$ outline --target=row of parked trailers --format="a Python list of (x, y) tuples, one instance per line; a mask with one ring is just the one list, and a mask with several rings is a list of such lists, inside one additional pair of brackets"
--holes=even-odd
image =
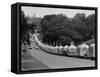
[(60, 55), (74, 56), (87, 57), (91, 57), (95, 58), (95, 43), (90, 45), (88, 45), (84, 43), (78, 46), (75, 46), (72, 42), (70, 46), (66, 45), (66, 46), (59, 45), (61, 46), (52, 46), (45, 44), (44, 44), (38, 39), (37, 34), (34, 34), (35, 43), (42, 49), (47, 52)]

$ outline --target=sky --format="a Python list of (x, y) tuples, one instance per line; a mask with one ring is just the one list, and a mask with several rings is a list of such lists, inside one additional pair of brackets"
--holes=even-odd
[(85, 13), (86, 15), (87, 16), (91, 14), (95, 14), (95, 11), (93, 10), (89, 10), (75, 9), (71, 9), (57, 8), (52, 8), (38, 7), (24, 6), (23, 7), (22, 5), (21, 10), (24, 11), (25, 16), (30, 16), (30, 17), (34, 16), (34, 13), (36, 17), (43, 17), (44, 15), (57, 14), (63, 14), (70, 18), (74, 17), (76, 13)]

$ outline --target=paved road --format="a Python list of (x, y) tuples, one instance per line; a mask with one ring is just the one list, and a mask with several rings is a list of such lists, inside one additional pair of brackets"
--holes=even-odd
[(39, 60), (38, 60), (33, 56), (29, 55), (31, 54), (29, 53), (28, 52), (26, 56), (22, 56), (21, 59), (22, 59), (21, 62), (21, 70), (25, 71), (28, 70), (37, 70), (50, 69), (50, 68)]
[(37, 70), (50, 69), (49, 67), (40, 61), (36, 59), (37, 60), (32, 59), (34, 60), (22, 60), (22, 69), (23, 71), (30, 70)]
[(40, 61), (52, 69), (63, 68), (68, 68), (81, 67), (88, 67), (95, 66), (95, 61), (91, 60), (81, 59), (69, 57), (55, 55), (47, 53), (46, 52), (41, 50), (42, 49), (35, 49), (33, 46), (35, 45), (33, 41), (31, 45), (32, 47), (33, 48), (29, 50), (30, 54), (38, 60)]

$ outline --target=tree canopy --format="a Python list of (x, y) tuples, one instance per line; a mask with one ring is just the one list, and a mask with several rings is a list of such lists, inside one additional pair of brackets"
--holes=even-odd
[(73, 18), (69, 18), (66, 16), (62, 14), (57, 14), (59, 15), (54, 14), (50, 15), (45, 15), (43, 19), (41, 21), (41, 32), (43, 36), (43, 42), (46, 43), (50, 44), (55, 45), (55, 43), (59, 45), (61, 44), (63, 45), (67, 45), (65, 44), (69, 45), (72, 40), (76, 45), (84, 41), (86, 41), (90, 39), (91, 39), (92, 35), (96, 34), (95, 33), (95, 14), (92, 14), (86, 17), (87, 16), (83, 13), (77, 13)]
[(20, 35), (21, 39), (21, 43), (25, 43), (26, 42), (29, 46), (30, 44), (30, 40), (29, 42), (30, 38), (29, 32), (34, 33), (34, 28), (37, 26), (35, 24), (31, 24), (27, 23), (27, 19), (28, 20), (25, 16), (23, 11), (21, 11), (21, 22), (20, 29), (21, 37)]

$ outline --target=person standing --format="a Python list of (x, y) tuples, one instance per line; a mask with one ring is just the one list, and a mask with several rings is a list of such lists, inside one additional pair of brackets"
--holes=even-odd
[(81, 44), (83, 45), (78, 46), (80, 49), (80, 56), (89, 56), (89, 52), (88, 54), (89, 51), (88, 50), (89, 46), (85, 43)]
[(59, 56), (60, 55), (63, 53), (63, 46), (61, 44), (58, 49)]
[(77, 48), (74, 44), (74, 42), (71, 42), (71, 44), (68, 49), (69, 49), (69, 54), (72, 55), (76, 55), (76, 50)]
[(92, 52), (92, 57), (95, 57), (95, 44), (96, 43), (90, 45), (91, 48), (92, 46), (92, 50), (93, 54)]
[(54, 54), (57, 54), (57, 49), (58, 47), (57, 46), (53, 46)]
[(70, 46), (66, 45), (64, 47), (64, 54), (67, 55), (68, 51), (68, 47)]

